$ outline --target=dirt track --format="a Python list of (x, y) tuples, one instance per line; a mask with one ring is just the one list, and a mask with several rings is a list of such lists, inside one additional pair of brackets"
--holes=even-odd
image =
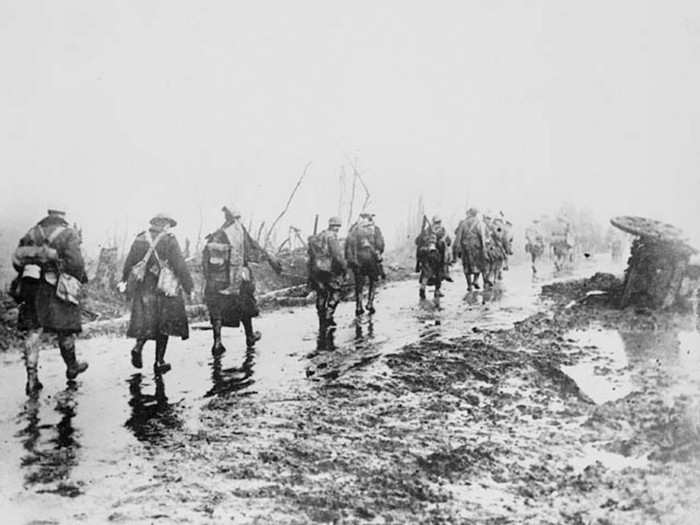
[[(220, 362), (208, 356), (209, 332), (194, 332), (191, 341), (174, 343), (170, 352), (175, 369), (159, 383), (149, 371), (137, 375), (127, 366), (128, 342), (101, 337), (82, 342), (81, 350), (93, 365), (80, 384), (64, 389), (58, 357), (47, 351), (41, 356), (46, 387), (39, 402), (25, 401), (21, 395), (22, 371), (16, 355), (6, 354), (0, 376), (7, 402), (0, 412), (1, 453), (14, 461), (0, 478), (5, 516), (61, 522), (168, 522), (301, 523), (314, 522), (693, 523), (700, 508), (700, 339), (696, 317), (616, 310), (604, 304), (604, 296), (585, 297), (587, 289), (576, 284), (548, 287), (544, 299), (536, 298), (541, 282), (531, 283), (526, 270), (514, 268), (497, 294), (463, 296), (461, 278), (447, 289), (441, 310), (417, 301), (415, 283), (394, 283), (381, 291), (375, 318), (351, 319), (352, 304), (341, 305), (339, 329), (333, 342), (316, 340), (312, 308), (269, 313), (258, 323), (266, 335), (256, 352), (245, 356), (238, 333), (227, 333), (229, 350)], [(582, 271), (593, 273), (593, 263)]]

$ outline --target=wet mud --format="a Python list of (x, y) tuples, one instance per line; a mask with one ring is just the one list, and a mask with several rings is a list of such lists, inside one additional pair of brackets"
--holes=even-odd
[(23, 397), (24, 376), (18, 352), (1, 354), (0, 383), (5, 402), (0, 409), (0, 452), (5, 459), (0, 479), (0, 509), (18, 522), (79, 523), (310, 523), (693, 523), (700, 508), (700, 340), (697, 315), (614, 309), (609, 300), (616, 280), (570, 281), (602, 268), (622, 272), (604, 259), (585, 263), (575, 274), (552, 275), (533, 281), (526, 268), (513, 268), (494, 292), (465, 294), (462, 277), (455, 272), (439, 305), (418, 299), (416, 282), (390, 283), (379, 292), (376, 315), (354, 318), (352, 302), (338, 307), (338, 328), (331, 336), (318, 337), (314, 309), (305, 306), (266, 312), (257, 325), (265, 334), (255, 350), (246, 352), (242, 333), (225, 330), (226, 354), (214, 360), (209, 352), (211, 332), (193, 329), (190, 341), (172, 341), (168, 356), (174, 370), (159, 379), (148, 368), (153, 349), (148, 345), (142, 371), (133, 370), (128, 361), (129, 341), (106, 336), (80, 341), (79, 351), (92, 365), (77, 383), (66, 384), (57, 350), (42, 350), (40, 375), (46, 387), (35, 401)]

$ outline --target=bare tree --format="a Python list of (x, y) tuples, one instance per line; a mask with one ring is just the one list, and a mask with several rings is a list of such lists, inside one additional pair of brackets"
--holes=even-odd
[(277, 218), (275, 219), (270, 228), (265, 239), (264, 247), (268, 246), (269, 242), (276, 225), (287, 212), (292, 201), (296, 193), (307, 173), (310, 166), (312, 162), (310, 160), (306, 165), (301, 175), (293, 189), (290, 195), (284, 208)]

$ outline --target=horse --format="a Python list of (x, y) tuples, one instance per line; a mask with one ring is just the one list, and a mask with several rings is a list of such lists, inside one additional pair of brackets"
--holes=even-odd
[(502, 280), (502, 271), (508, 269), (508, 256), (513, 254), (512, 246), (513, 240), (511, 229), (513, 225), (502, 217), (497, 217), (486, 222), (486, 233), (484, 241), (484, 258), (481, 270), (485, 287), (492, 288), (497, 280)]
[(358, 229), (351, 231), (345, 242), (345, 256), (353, 275), (356, 307), (355, 312), (358, 317), (365, 312), (362, 303), (366, 279), (368, 282), (368, 289), (366, 309), (369, 314), (375, 314), (374, 302), (377, 283), (381, 273), (379, 255), (372, 241)]

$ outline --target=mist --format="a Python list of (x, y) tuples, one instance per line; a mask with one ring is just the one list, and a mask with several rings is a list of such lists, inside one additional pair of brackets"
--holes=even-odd
[[(340, 174), (355, 162), (371, 192), (370, 203), (390, 242), (396, 242), (410, 208), (422, 194), (428, 215), (440, 214), (454, 227), (468, 205), (502, 211), (518, 225), (568, 202), (591, 211), (603, 224), (617, 214), (643, 215), (675, 223), (700, 240), (696, 200), (700, 192), (700, 68), (700, 5), (696, 2), (617, 1), (461, 2), (409, 5), (405, 2), (336, 4), (327, 2), (143, 2), (123, 3), (4, 1), (0, 3), (0, 55), (4, 74), (0, 89), (0, 226), (6, 239), (29, 228), (50, 206), (67, 208), (70, 221), (80, 223), (88, 252), (114, 237), (134, 237), (158, 211), (168, 211), (178, 219), (177, 237), (193, 239), (220, 226), (222, 204), (242, 209), (245, 223), (274, 220), (308, 161), (309, 172), (278, 230), (282, 237), (291, 224), (310, 234), (316, 212), (323, 222), (339, 210)], [(358, 191), (355, 210), (364, 198)]]

